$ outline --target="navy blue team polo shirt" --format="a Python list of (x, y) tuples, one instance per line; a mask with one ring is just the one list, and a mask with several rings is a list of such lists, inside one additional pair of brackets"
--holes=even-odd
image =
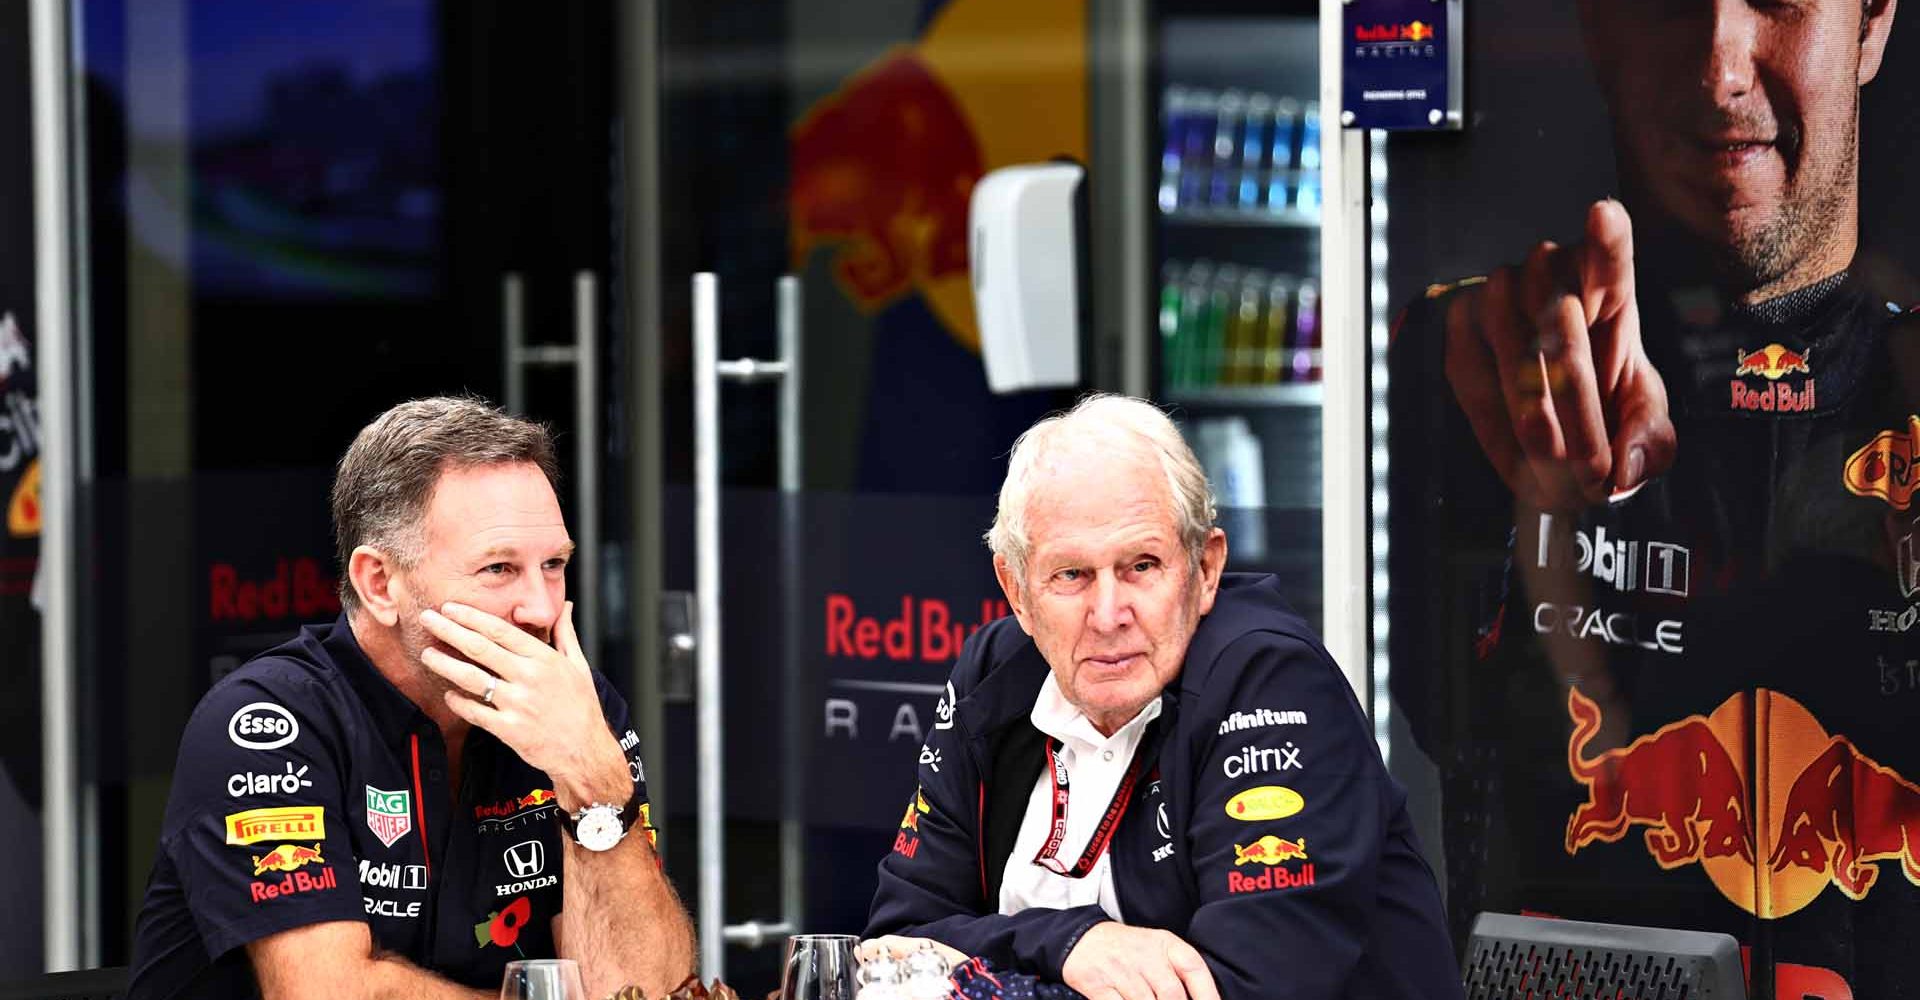
[[(318, 922), (350, 920), (368, 923), (375, 946), (467, 986), (497, 989), (507, 961), (556, 955), (551, 923), (562, 907), (563, 844), (552, 781), (487, 733), (475, 728), (467, 740), (460, 788), (451, 787), (445, 746), (436, 725), (372, 666), (343, 615), (330, 626), (311, 626), (216, 684), (197, 706), (183, 733), (158, 851), (135, 931), (130, 1000), (258, 996), (245, 944), (275, 933)], [(645, 831), (653, 838), (642, 767), (626, 704), (596, 669), (594, 679), (607, 723), (627, 757)]]

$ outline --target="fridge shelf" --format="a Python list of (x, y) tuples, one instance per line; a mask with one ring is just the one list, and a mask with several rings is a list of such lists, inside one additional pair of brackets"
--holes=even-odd
[(1251, 407), (1319, 407), (1324, 399), (1324, 384), (1319, 382), (1298, 382), (1266, 385), (1221, 385), (1171, 388), (1165, 392), (1166, 401), (1173, 404)]
[(1226, 208), (1221, 209), (1188, 207), (1182, 207), (1161, 213), (1162, 220), (1171, 225), (1270, 229), (1318, 230), (1321, 224), (1320, 216), (1294, 211), (1273, 213)]

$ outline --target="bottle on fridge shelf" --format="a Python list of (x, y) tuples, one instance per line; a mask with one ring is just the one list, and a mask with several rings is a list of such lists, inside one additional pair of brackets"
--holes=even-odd
[(1204, 332), (1210, 322), (1209, 315), (1212, 303), (1212, 263), (1201, 259), (1185, 269), (1181, 290), (1181, 328), (1176, 337), (1177, 349), (1170, 384), (1183, 388), (1199, 384), (1200, 359), (1203, 353)]
[(1321, 152), (1320, 148), (1321, 134), (1320, 106), (1317, 101), (1307, 101), (1301, 113), (1301, 140), (1297, 163), (1300, 170), (1318, 172), (1321, 167)]
[(1238, 287), (1241, 271), (1235, 265), (1223, 264), (1216, 270), (1210, 293), (1207, 321), (1197, 356), (1199, 363), (1193, 385), (1211, 386), (1219, 384), (1228, 327), (1236, 313)]
[(1257, 381), (1262, 384), (1272, 385), (1285, 381), (1289, 372), (1285, 359), (1290, 334), (1289, 327), (1293, 299), (1294, 279), (1284, 274), (1275, 276), (1268, 285), (1265, 318), (1260, 345), (1260, 360)]
[(1212, 92), (1203, 90), (1187, 90), (1181, 141), (1181, 163), (1177, 205), (1181, 210), (1207, 204), (1209, 170), (1212, 162), (1212, 144), (1217, 121), (1218, 98)]
[(1272, 100), (1267, 94), (1255, 93), (1247, 99), (1243, 137), (1241, 145), (1239, 184), (1237, 203), (1242, 212), (1254, 212), (1260, 207), (1263, 176), (1262, 165), (1267, 153), (1265, 135), (1272, 122)]
[(1299, 130), (1298, 122), (1299, 106), (1293, 98), (1283, 97), (1276, 102), (1273, 117), (1269, 177), (1266, 207), (1269, 213), (1279, 215), (1288, 211), (1293, 199), (1293, 184), (1297, 169), (1296, 146)]
[(1220, 210), (1232, 208), (1237, 193), (1238, 177), (1236, 162), (1240, 147), (1240, 134), (1245, 114), (1246, 102), (1244, 93), (1236, 90), (1229, 90), (1221, 95), (1217, 108), (1217, 123), (1212, 146), (1211, 184), (1208, 204), (1213, 209)]
[(1258, 270), (1249, 270), (1239, 284), (1234, 320), (1229, 327), (1225, 365), (1221, 380), (1225, 384), (1252, 384), (1257, 382), (1259, 345), (1262, 334), (1263, 307), (1267, 282), (1265, 274)]
[(1300, 171), (1295, 201), (1295, 209), (1308, 218), (1319, 219), (1321, 206), (1321, 156), (1320, 143), (1321, 133), (1320, 110), (1318, 102), (1308, 102), (1303, 110), (1299, 162)]
[(1182, 153), (1188, 122), (1188, 96), (1185, 88), (1176, 86), (1168, 89), (1164, 105), (1162, 126), (1164, 136), (1158, 199), (1160, 210), (1164, 213), (1174, 211), (1179, 206), (1182, 169)]
[(1310, 279), (1301, 282), (1297, 295), (1294, 328), (1294, 348), (1292, 362), (1294, 381), (1319, 382), (1322, 377), (1319, 301), (1317, 283)]
[(1226, 530), (1233, 556), (1258, 561), (1266, 556), (1264, 524), (1264, 463), (1260, 443), (1245, 417), (1230, 416), (1196, 421), (1191, 432), (1195, 452), (1216, 492), (1221, 527)]
[(1182, 283), (1184, 277), (1178, 262), (1168, 261), (1163, 265), (1159, 304), (1158, 326), (1161, 337), (1161, 358), (1163, 378), (1168, 386), (1181, 385), (1180, 361), (1184, 348), (1181, 338), (1184, 333), (1182, 319), (1183, 292)]

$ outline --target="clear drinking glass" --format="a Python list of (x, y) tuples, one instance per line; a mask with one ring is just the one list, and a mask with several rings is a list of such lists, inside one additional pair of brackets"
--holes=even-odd
[(854, 950), (858, 939), (852, 935), (793, 935), (787, 939), (782, 989), (782, 1000), (855, 1000), (855, 976), (858, 965)]
[(568, 959), (518, 960), (506, 964), (500, 1000), (587, 1000), (586, 994), (577, 963)]

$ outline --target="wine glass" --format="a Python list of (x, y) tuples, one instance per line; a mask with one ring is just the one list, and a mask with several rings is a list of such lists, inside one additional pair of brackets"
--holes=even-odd
[(515, 960), (506, 965), (502, 989), (500, 995), (501, 1000), (588, 1000), (577, 963), (568, 959)]
[(854, 951), (858, 939), (852, 935), (795, 935), (788, 938), (785, 955), (782, 994), (783, 1000), (854, 1000), (857, 962)]

